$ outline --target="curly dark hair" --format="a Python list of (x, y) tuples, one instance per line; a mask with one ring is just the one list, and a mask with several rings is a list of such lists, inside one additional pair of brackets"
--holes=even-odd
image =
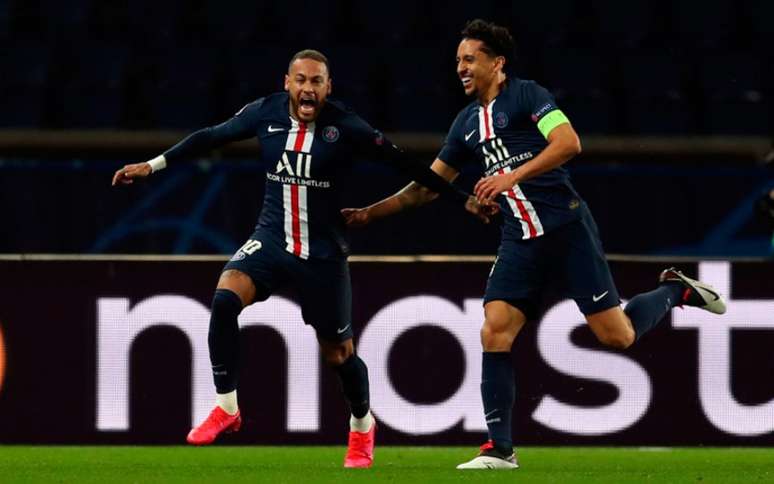
[(464, 28), (461, 32), (463, 38), (475, 39), (483, 42), (481, 50), (493, 57), (501, 56), (506, 59), (506, 63), (512, 59), (514, 48), (514, 40), (507, 28), (495, 24), (481, 19), (475, 19), (467, 22)]

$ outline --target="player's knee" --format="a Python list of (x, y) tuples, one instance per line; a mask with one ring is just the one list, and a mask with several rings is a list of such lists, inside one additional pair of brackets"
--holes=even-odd
[(338, 345), (330, 345), (322, 348), (323, 357), (326, 363), (330, 366), (340, 366), (348, 359), (349, 359), (354, 352), (353, 348), (349, 345), (343, 344)]
[(635, 339), (634, 331), (629, 328), (626, 328), (619, 331), (606, 332), (598, 334), (597, 335), (598, 340), (603, 344), (610, 347), (618, 349), (625, 349), (629, 347), (634, 343)]
[(480, 331), (482, 347), (486, 351), (509, 351), (513, 342), (513, 337), (512, 332), (506, 330), (507, 325), (494, 323), (486, 319)]
[(211, 313), (213, 317), (218, 318), (238, 315), (241, 311), (243, 307), (241, 297), (236, 293), (228, 289), (216, 289), (211, 305)]

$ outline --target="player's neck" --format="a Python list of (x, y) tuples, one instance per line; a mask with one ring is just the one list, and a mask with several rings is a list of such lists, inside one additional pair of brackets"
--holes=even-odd
[(502, 89), (504, 88), (506, 80), (507, 80), (505, 74), (499, 73), (498, 77), (492, 82), (488, 88), (483, 91), (482, 95), (478, 97), (479, 103), (484, 106), (487, 106), (494, 98), (498, 96)]

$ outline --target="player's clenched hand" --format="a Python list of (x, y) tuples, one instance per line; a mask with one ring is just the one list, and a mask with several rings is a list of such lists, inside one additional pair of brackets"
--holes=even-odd
[(113, 187), (118, 184), (132, 184), (135, 178), (143, 178), (148, 176), (152, 173), (152, 169), (149, 163), (145, 162), (127, 165), (115, 172), (112, 182)]
[(505, 191), (512, 189), (515, 183), (509, 175), (511, 174), (504, 174), (502, 175), (496, 175), (483, 178), (478, 181), (474, 189), (474, 192), (479, 201), (483, 203), (490, 202), (499, 194)]
[(364, 208), (345, 208), (341, 209), (341, 213), (345, 220), (347, 226), (352, 227), (359, 227), (367, 225), (371, 221), (369, 216), (368, 209)]
[(490, 221), (490, 218), (499, 212), (499, 207), (496, 203), (490, 202), (480, 203), (474, 196), (470, 196), (465, 204), (465, 209), (487, 225)]

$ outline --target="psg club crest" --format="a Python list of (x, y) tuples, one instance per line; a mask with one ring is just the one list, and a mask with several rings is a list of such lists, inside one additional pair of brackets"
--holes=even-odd
[(334, 126), (328, 126), (323, 129), (323, 139), (327, 142), (331, 143), (336, 142), (339, 138), (340, 133), (338, 129)]
[(504, 112), (499, 112), (495, 114), (494, 119), (494, 123), (496, 127), (501, 129), (506, 127), (508, 124), (509, 119), (508, 118), (507, 114)]

